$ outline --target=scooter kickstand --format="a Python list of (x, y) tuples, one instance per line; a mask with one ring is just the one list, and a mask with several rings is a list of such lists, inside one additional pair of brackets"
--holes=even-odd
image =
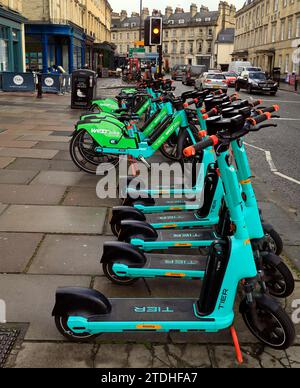
[(241, 350), (237, 333), (234, 326), (231, 326), (230, 330), (234, 345), (235, 349), (237, 362), (241, 365), (244, 363), (243, 356)]

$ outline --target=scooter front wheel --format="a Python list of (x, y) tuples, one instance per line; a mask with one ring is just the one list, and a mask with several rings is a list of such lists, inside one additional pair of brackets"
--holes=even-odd
[(265, 244), (268, 246), (266, 247), (268, 251), (275, 254), (279, 256), (282, 254), (283, 250), (283, 243), (282, 239), (279, 234), (278, 234), (274, 228), (270, 228), (265, 229), (264, 227), (265, 235)]
[(121, 277), (115, 274), (113, 270), (113, 265), (117, 263), (118, 262), (122, 263), (122, 261), (120, 261), (116, 260), (115, 262), (103, 263), (103, 271), (105, 276), (114, 284), (116, 284), (122, 286), (129, 286), (134, 284), (140, 279), (138, 278), (133, 278)]
[(55, 323), (58, 330), (64, 337), (73, 342), (78, 342), (82, 343), (91, 342), (95, 340), (101, 334), (97, 335), (94, 335), (87, 333), (78, 334), (71, 331), (68, 326), (67, 324), (69, 317), (67, 317), (55, 316)]
[(254, 336), (265, 345), (277, 350), (286, 350), (294, 343), (295, 337), (295, 328), (290, 318), (280, 305), (271, 300), (265, 299), (260, 299), (258, 296), (254, 301), (253, 307), (247, 304), (246, 300), (242, 301), (241, 308), (243, 318), (246, 325)]
[(295, 287), (295, 283), (293, 275), (285, 263), (281, 261), (279, 264), (276, 264), (267, 258), (263, 262), (264, 280), (270, 294), (277, 298), (286, 298), (293, 294)]

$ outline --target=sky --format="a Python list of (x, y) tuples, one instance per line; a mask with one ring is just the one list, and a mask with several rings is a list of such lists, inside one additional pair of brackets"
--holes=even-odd
[[(191, 3), (196, 3), (199, 8), (201, 4), (209, 7), (209, 9), (213, 11), (218, 9), (219, 0), (174, 0), (158, 0), (160, 1), (143, 0), (144, 6), (150, 9), (159, 9), (163, 11), (168, 4), (174, 8), (178, 6), (188, 11)], [(122, 9), (126, 9), (130, 14), (132, 11), (139, 12), (140, 4), (140, 0), (126, 0), (128, 1), (120, 0), (109, 0), (109, 4), (110, 3), (114, 11), (118, 12)], [(227, 0), (228, 3), (233, 4), (239, 9), (242, 7), (246, 0)]]

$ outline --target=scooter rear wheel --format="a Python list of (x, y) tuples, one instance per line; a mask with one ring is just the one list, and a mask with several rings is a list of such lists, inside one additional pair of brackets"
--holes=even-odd
[(95, 149), (97, 146), (91, 136), (85, 130), (81, 130), (76, 133), (73, 137), (70, 144), (70, 154), (73, 161), (78, 168), (90, 174), (96, 175), (98, 166), (103, 163), (109, 163), (116, 167), (119, 163), (119, 157), (112, 155), (100, 154), (95, 152)]
[(71, 341), (83, 343), (95, 341), (94, 340), (101, 334), (97, 335), (92, 335), (88, 333), (78, 334), (75, 333), (70, 330), (67, 324), (69, 317), (67, 317), (55, 316), (55, 323), (58, 330), (64, 337)]
[(286, 350), (294, 343), (295, 337), (295, 328), (290, 318), (280, 305), (261, 300), (260, 298), (255, 298), (255, 312), (254, 314), (250, 306), (247, 306), (246, 300), (243, 301), (241, 307), (242, 314), (245, 324), (254, 336), (265, 345), (277, 350)]
[(103, 270), (104, 274), (107, 278), (109, 280), (114, 284), (116, 284), (122, 286), (129, 286), (134, 284), (140, 279), (138, 278), (134, 278), (120, 277), (114, 273), (113, 269), (113, 265), (117, 263), (122, 263), (122, 260), (116, 260), (115, 262), (103, 263)]

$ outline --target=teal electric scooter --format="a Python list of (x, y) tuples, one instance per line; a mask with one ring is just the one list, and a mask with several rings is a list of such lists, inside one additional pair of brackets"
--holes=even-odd
[[(206, 248), (210, 246), (215, 239), (230, 235), (234, 232), (234, 226), (228, 204), (223, 202), (216, 227), (212, 228), (191, 229), (182, 231), (178, 230), (170, 230), (155, 231), (148, 225), (139, 221), (125, 221), (121, 223), (122, 227), (118, 239), (126, 243), (118, 242), (106, 243), (104, 247), (104, 253), (102, 258), (103, 268), (106, 275), (111, 281), (121, 284), (130, 284), (142, 277), (160, 277), (167, 276), (194, 279), (201, 278), (203, 271), (203, 264), (198, 256), (190, 257), (163, 255), (149, 255), (142, 253), (146, 244), (153, 246), (153, 237), (155, 233), (156, 244), (162, 244), (165, 248), (165, 244), (171, 248), (188, 248), (199, 247)], [(259, 268), (268, 277), (267, 284), (272, 294), (278, 297), (286, 297), (294, 291), (294, 282), (293, 277), (287, 266), (283, 263), (280, 257), (271, 252), (266, 235), (266, 226), (262, 224), (254, 192), (249, 180), (251, 174), (249, 169), (245, 169), (244, 165), (247, 160), (246, 154), (242, 147), (240, 143), (236, 151), (239, 169), (238, 176), (243, 188), (241, 194), (244, 200), (242, 207), (251, 240)], [(216, 129), (218, 125), (220, 129), (227, 123), (218, 117), (216, 121), (211, 119), (207, 123), (210, 133), (217, 133)], [(180, 217), (180, 213), (174, 213), (173, 217)], [(237, 139), (231, 143), (236, 147)], [(215, 179), (221, 182), (216, 173)], [(267, 110), (274, 111), (274, 107)], [(158, 249), (165, 249), (161, 245)], [(266, 115), (270, 115), (269, 111)]]
[[(199, 299), (155, 299), (117, 298), (109, 299), (99, 292), (91, 289), (81, 288), (61, 288), (57, 290), (55, 306), (52, 313), (57, 327), (61, 334), (70, 340), (84, 342), (92, 340), (103, 333), (112, 333), (165, 332), (217, 332), (232, 327), (235, 318), (234, 307), (238, 286), (242, 283), (243, 299), (240, 305), (240, 311), (247, 326), (256, 338), (264, 344), (274, 349), (279, 350), (287, 349), (293, 344), (295, 337), (295, 328), (289, 317), (275, 300), (266, 294), (263, 286), (258, 290), (258, 275), (254, 256), (241, 204), (243, 201), (237, 176), (236, 171), (229, 162), (229, 146), (232, 138), (220, 136), (212, 138), (195, 146), (197, 153), (206, 147), (215, 146), (221, 177), (224, 184), (225, 196), (235, 227), (234, 236), (216, 240), (212, 245), (208, 256), (205, 260), (204, 280)], [(247, 124), (245, 130), (242, 126), (239, 132), (243, 136), (251, 129), (259, 130), (259, 125), (253, 128)], [(229, 126), (228, 120), (224, 125), (225, 129), (233, 130), (237, 124), (235, 119)], [(261, 123), (267, 116), (258, 119)]]

